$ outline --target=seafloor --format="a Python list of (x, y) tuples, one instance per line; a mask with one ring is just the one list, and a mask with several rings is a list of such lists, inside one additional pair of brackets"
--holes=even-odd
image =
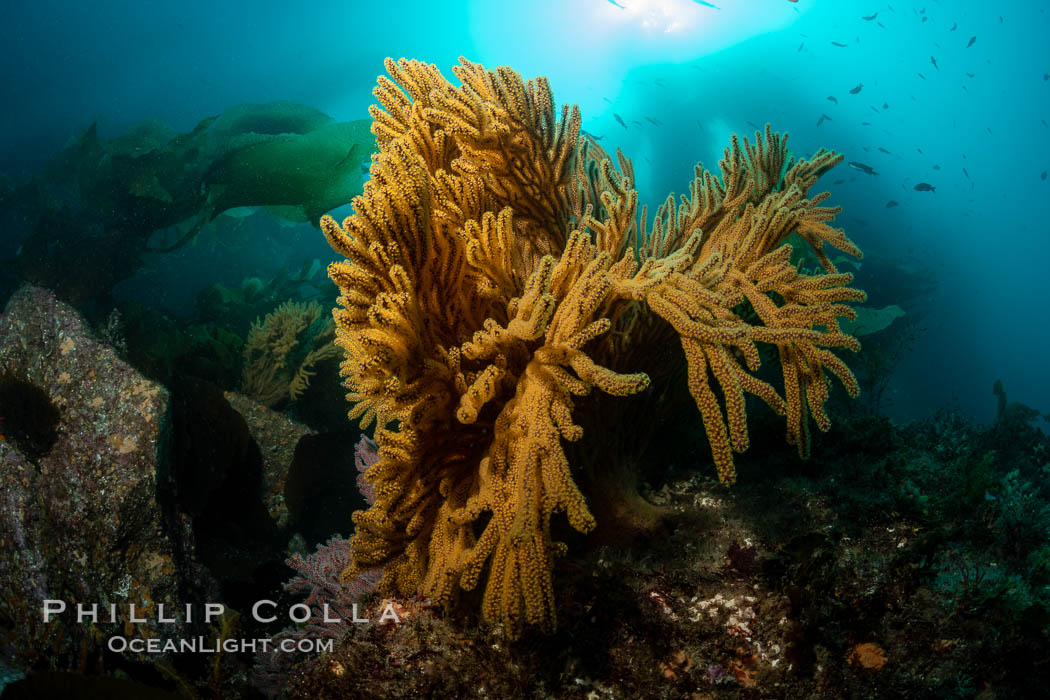
[[(252, 653), (121, 655), (107, 649), (109, 638), (200, 637), (206, 640), (271, 637), (288, 622), (260, 625), (248, 615), (252, 601), (271, 597), (288, 606), (303, 597), (280, 587), (295, 572), (282, 563), (291, 552), (306, 554), (348, 525), (348, 513), (362, 506), (351, 450), (357, 431), (311, 421), (308, 405), (342, 407), (340, 391), (323, 390), (326, 375), (335, 386), (335, 360), (319, 364), (312, 392), (295, 411), (274, 410), (208, 381), (167, 374), (169, 386), (141, 374), (121, 356), (135, 357), (138, 339), (107, 336), (45, 290), (27, 285), (14, 294), (0, 319), (0, 385), (2, 509), (0, 647), (7, 683), (2, 699), (67, 697), (332, 698), (732, 698), (1037, 697), (1050, 670), (1050, 441), (1041, 429), (1049, 418), (1009, 400), (997, 385), (997, 421), (979, 427), (950, 411), (900, 426), (862, 404), (836, 403), (833, 429), (814, 437), (812, 458), (803, 462), (783, 442), (783, 424), (757, 406), (752, 413), (752, 449), (738, 460), (739, 480), (730, 488), (718, 485), (695, 413), (660, 426), (636, 466), (641, 482), (632, 517), (604, 520), (588, 538), (563, 529), (570, 553), (555, 565), (558, 629), (549, 636), (531, 630), (518, 640), (477, 619), (478, 600), (468, 597), (451, 613), (422, 600), (362, 595), (359, 608), (373, 623), (325, 629), (336, 641), (332, 652), (291, 656), (269, 664)], [(38, 607), (43, 599), (142, 605), (149, 619), (79, 624), (67, 617), (44, 624)], [(155, 620), (156, 604), (220, 600), (229, 611), (211, 625), (183, 619), (166, 629)], [(402, 616), (401, 625), (374, 623), (388, 603)]]

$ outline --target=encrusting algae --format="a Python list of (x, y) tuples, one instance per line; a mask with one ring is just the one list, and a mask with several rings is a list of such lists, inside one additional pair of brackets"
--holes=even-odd
[[(650, 387), (649, 374), (620, 372), (624, 354), (639, 358), (677, 335), (688, 363), (688, 386), (701, 414), (720, 479), (728, 485), (735, 477), (732, 453), (748, 449), (744, 393), (754, 394), (787, 419), (787, 440), (807, 455), (809, 415), (823, 431), (830, 425), (824, 407), (833, 373), (854, 396), (858, 383), (833, 348), (859, 349), (856, 339), (840, 331), (838, 317), (854, 318), (850, 303), (866, 299), (827, 257), (826, 245), (857, 257), (862, 254), (842, 232), (827, 225), (841, 209), (819, 206), (830, 194), (807, 192), (842, 156), (822, 149), (809, 160), (789, 160), (784, 137), (766, 128), (753, 145), (734, 136), (720, 163), (720, 178), (698, 167), (687, 198), (666, 200), (647, 229), (645, 207), (639, 216), (631, 162), (617, 151), (616, 163), (589, 137), (581, 136), (579, 108), (563, 105), (558, 119), (547, 79), (524, 80), (507, 66), (491, 71), (463, 59), (452, 69), (462, 85), (454, 87), (432, 64), (388, 58), (371, 113), (379, 152), (373, 156), (369, 179), (342, 226), (326, 215), (320, 222), (329, 242), (347, 260), (331, 264), (329, 274), (342, 292), (334, 316), (352, 412), (365, 428), (374, 420), (381, 459), (365, 474), (377, 493), (373, 507), (354, 514), (353, 563), (343, 578), (382, 566), (381, 591), (406, 595), (420, 593), (446, 606), (485, 578), (482, 615), (518, 635), (527, 623), (549, 632), (556, 624), (551, 572), (553, 558), (567, 549), (550, 535), (551, 516), (560, 510), (580, 533), (593, 529), (596, 522), (574, 478), (562, 444), (584, 437), (572, 414), (586, 409), (593, 388), (616, 397), (636, 394)], [(812, 248), (824, 271), (806, 275), (792, 263), (786, 239), (794, 232)], [(779, 352), (784, 393), (758, 377), (761, 343)]]

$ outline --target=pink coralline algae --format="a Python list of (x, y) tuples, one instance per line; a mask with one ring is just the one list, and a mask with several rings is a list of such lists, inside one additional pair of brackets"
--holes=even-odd
[(360, 491), (370, 506), (375, 502), (374, 486), (365, 480), (364, 474), (367, 469), (378, 461), (379, 457), (377, 443), (366, 435), (362, 435), (360, 440), (355, 446), (355, 465), (358, 471), (357, 484)]
[[(272, 638), (269, 651), (257, 655), (253, 678), (254, 685), (269, 697), (275, 697), (280, 691), (291, 669), (299, 659), (296, 653), (281, 650), (281, 642), (285, 640), (320, 639), (339, 639), (360, 615), (357, 606), (359, 599), (374, 591), (381, 576), (379, 571), (365, 572), (349, 582), (343, 583), (340, 575), (351, 563), (349, 540), (335, 534), (326, 543), (318, 545), (315, 553), (305, 556), (295, 554), (285, 562), (298, 573), (283, 586), (290, 593), (305, 594), (304, 604), (310, 607), (310, 620), (297, 626), (285, 629)], [(362, 477), (364, 471), (378, 460), (377, 444), (365, 435), (355, 446), (355, 464), (359, 472), (358, 485), (369, 504), (374, 501), (374, 490)]]

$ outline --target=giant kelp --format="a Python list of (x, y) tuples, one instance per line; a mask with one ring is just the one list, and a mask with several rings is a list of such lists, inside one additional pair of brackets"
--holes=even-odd
[(295, 221), (316, 221), (322, 214), (346, 203), (362, 189), (363, 167), (375, 146), (366, 120), (339, 122), (312, 108), (288, 102), (235, 106), (223, 114), (205, 118), (184, 134), (158, 121), (141, 122), (115, 138), (103, 139), (93, 124), (51, 159), (34, 180), (5, 188), (0, 210), (17, 210), (32, 229), (16, 261), (21, 277), (56, 290), (65, 299), (80, 303), (104, 298), (116, 283), (132, 275), (140, 265), (142, 252), (167, 251), (191, 241), (216, 215), (239, 206), (263, 206), (282, 218)]

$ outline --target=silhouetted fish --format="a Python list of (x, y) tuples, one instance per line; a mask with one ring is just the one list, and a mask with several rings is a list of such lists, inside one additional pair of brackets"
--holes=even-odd
[(616, 121), (626, 130), (627, 126), (623, 119), (617, 113), (613, 113), (613, 115)]
[(939, 70), (936, 60), (934, 56), (930, 56), (930, 60), (936, 70)]
[(921, 78), (921, 79), (926, 80), (925, 76), (921, 73), (916, 74)]
[(917, 150), (919, 154), (923, 154), (923, 152), (921, 148), (917, 148)]
[(661, 122), (647, 116), (647, 117), (644, 118), (651, 123), (656, 126), (661, 126)]
[(962, 171), (967, 178), (968, 180), (970, 177), (965, 167), (964, 168), (963, 166)]
[(846, 181), (843, 179), (838, 179), (831, 184), (835, 185), (839, 185), (844, 183)]
[(847, 47), (847, 44), (842, 43), (834, 41), (833, 42), (832, 40), (831, 45), (838, 47)]
[(761, 127), (752, 121), (745, 122), (753, 128), (759, 131), (762, 131), (762, 127)]
[(924, 191), (935, 192), (935, 187), (929, 184), (930, 183), (920, 182), (914, 186), (914, 190), (919, 191)]
[(798, 46), (797, 52), (801, 52), (802, 48), (803, 50), (804, 42), (801, 42), (799, 48)]
[(1050, 73), (1044, 73), (1043, 76), (1043, 80), (1046, 81), (1050, 80)]
[(875, 20), (878, 14), (878, 12), (875, 13), (869, 16), (862, 16), (862, 19), (866, 21), (870, 21)]
[(582, 133), (588, 136), (596, 141), (600, 141), (600, 140), (605, 137), (593, 134), (585, 130), (580, 129)]
[(1044, 182), (1047, 178), (1048, 172), (1045, 170), (1041, 173), (1040, 178)]
[(953, 24), (949, 31), (952, 32), (954, 32), (957, 28), (957, 23), (958, 22), (954, 23)]
[(859, 162), (853, 161), (848, 162), (848, 167), (855, 169), (870, 175), (876, 175), (879, 174), (869, 166), (865, 164)]
[(825, 114), (822, 113), (815, 125), (819, 127), (825, 120), (831, 120), (831, 118)]
[(975, 77), (975, 74), (967, 72), (966, 75), (971, 78)]
[(871, 124), (870, 122), (864, 121), (860, 123), (863, 126), (870, 126)]
[(965, 48), (967, 48), (971, 47), (975, 42), (977, 37), (976, 36), (972, 36), (969, 41)]
[(890, 154), (890, 151), (882, 147), (878, 147), (877, 151), (878, 150), (883, 153), (888, 154)]
[(893, 200), (889, 200), (886, 205), (886, 208), (892, 208), (898, 206), (898, 202), (897, 202)]
[(932, 169), (936, 170), (940, 170), (941, 169), (939, 165), (935, 164), (932, 167)]
[(827, 100), (837, 104), (837, 98), (836, 98), (833, 96), (829, 96), (828, 95)]
[(850, 95), (851, 94), (857, 94), (861, 91), (863, 87), (863, 83), (860, 83), (862, 84), (858, 84), (855, 88), (849, 90)]

